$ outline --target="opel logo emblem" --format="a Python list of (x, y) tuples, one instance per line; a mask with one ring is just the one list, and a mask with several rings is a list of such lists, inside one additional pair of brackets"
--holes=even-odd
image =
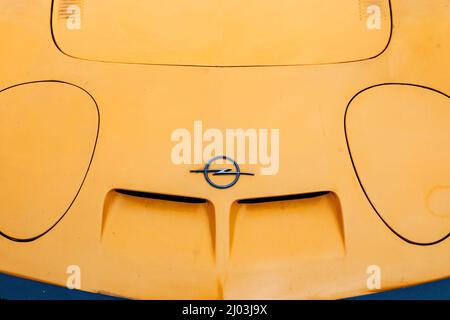
[[(240, 176), (245, 175), (250, 176), (254, 176), (254, 173), (241, 172), (239, 166), (236, 161), (235, 161), (229, 157), (221, 155), (213, 158), (208, 161), (203, 169), (197, 170), (191, 170), (190, 173), (203, 173), (205, 180), (213, 187), (219, 189), (227, 189), (235, 185), (239, 181)], [(214, 181), (214, 177), (218, 176), (234, 176), (234, 178), (231, 182), (222, 184)], [(233, 168), (212, 168), (213, 164), (221, 160), (223, 162), (227, 162), (232, 164)]]

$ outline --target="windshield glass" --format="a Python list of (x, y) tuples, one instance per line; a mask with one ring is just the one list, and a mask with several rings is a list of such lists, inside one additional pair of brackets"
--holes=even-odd
[(385, 49), (389, 41), (391, 29), (391, 16), (389, 0), (190, 0), (55, 0), (53, 11), (53, 31), (58, 47), (68, 55), (79, 58), (99, 61), (154, 64), (239, 66), (244, 65), (285, 65), (334, 63), (361, 60), (374, 57)]

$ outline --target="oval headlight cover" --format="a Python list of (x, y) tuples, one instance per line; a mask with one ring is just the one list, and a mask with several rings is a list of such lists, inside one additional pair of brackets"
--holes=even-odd
[(0, 148), (2, 192), (0, 194), (0, 231), (3, 236), (15, 241), (31, 241), (47, 232), (63, 217), (77, 197), (85, 178), (92, 159), (99, 129), (99, 116), (96, 103), (88, 93), (80, 88), (70, 84), (56, 81), (43, 81), (18, 85), (0, 91)]
[(440, 242), (449, 236), (450, 224), (450, 100), (448, 96), (435, 90), (421, 86), (404, 84), (386, 84), (372, 87), (361, 92), (353, 98), (348, 107), (345, 119), (347, 141), (351, 157), (360, 183), (369, 202), (388, 227), (399, 236), (410, 243), (428, 245)]

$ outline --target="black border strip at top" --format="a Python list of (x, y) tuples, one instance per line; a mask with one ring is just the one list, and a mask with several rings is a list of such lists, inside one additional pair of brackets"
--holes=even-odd
[(1, 93), (10, 89), (24, 85), (32, 84), (45, 83), (58, 83), (72, 86), (77, 88), (81, 90), (87, 94), (92, 100), (96, 108), (97, 114), (97, 130), (93, 148), (89, 163), (81, 183), (73, 199), (66, 210), (58, 220), (44, 232), (36, 236), (29, 238), (18, 238), (8, 235), (1, 231), (0, 230), (0, 235), (12, 241), (25, 243), (26, 242), (31, 242), (40, 238), (49, 232), (63, 219), (74, 203), (78, 196), (83, 186), (92, 163), (94, 156), (98, 140), (100, 128), (100, 113), (98, 105), (96, 101), (92, 95), (88, 91), (81, 87), (77, 85), (68, 82), (57, 80), (38, 80), (36, 81), (31, 81), (13, 85), (9, 87), (0, 90), (0, 94)]
[(425, 86), (416, 84), (402, 83), (394, 83), (384, 83), (371, 86), (360, 91), (355, 95), (351, 99), (346, 108), (344, 116), (344, 130), (346, 142), (350, 157), (353, 168), (360, 186), (366, 198), (375, 212), (385, 225), (397, 236), (404, 241), (410, 244), (422, 246), (429, 246), (437, 244), (445, 240), (450, 237), (450, 231), (447, 235), (440, 239), (435, 241), (426, 243), (413, 241), (406, 238), (397, 232), (394, 228), (389, 225), (376, 208), (374, 204), (371, 200), (366, 190), (358, 173), (354, 159), (351, 150), (347, 133), (347, 116), (349, 108), (353, 101), (362, 93), (369, 90), (377, 87), (393, 85), (408, 86), (416, 87), (429, 90), (444, 96), (450, 99), (450, 96), (442, 92), (432, 88)]

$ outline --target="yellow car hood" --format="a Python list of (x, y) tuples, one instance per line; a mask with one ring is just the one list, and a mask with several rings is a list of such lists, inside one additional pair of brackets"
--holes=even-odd
[[(251, 2), (247, 5), (239, 1), (194, 1), (195, 6), (182, 5), (183, 1), (148, 1), (148, 7), (141, 8), (143, 1), (111, 1), (110, 7), (95, 1), (5, 0), (0, 3), (0, 115), (0, 162), (2, 166), (0, 196), (0, 272), (66, 286), (72, 265), (80, 267), (82, 290), (143, 299), (260, 299), (341, 298), (445, 278), (450, 276), (450, 207), (449, 130), (450, 54), (448, 0), (345, 1), (343, 8), (336, 8), (336, 1), (325, 1), (328, 6), (313, 5), (313, 1), (286, 1), (272, 13), (279, 1)], [(229, 129), (279, 130), (279, 165), (274, 175), (261, 175), (262, 163), (239, 163), (241, 171), (256, 175), (242, 175), (234, 186), (226, 189), (213, 188), (197, 170), (203, 170), (206, 163), (177, 164), (172, 161), (175, 129), (193, 133), (200, 120), (203, 134), (210, 128), (222, 133)], [(381, 285), (374, 289), (368, 283), (373, 265), (381, 269)], [(367, 20), (378, 12), (369, 6), (380, 7), (381, 30)], [(207, 139), (201, 139), (202, 149), (208, 145)]]

